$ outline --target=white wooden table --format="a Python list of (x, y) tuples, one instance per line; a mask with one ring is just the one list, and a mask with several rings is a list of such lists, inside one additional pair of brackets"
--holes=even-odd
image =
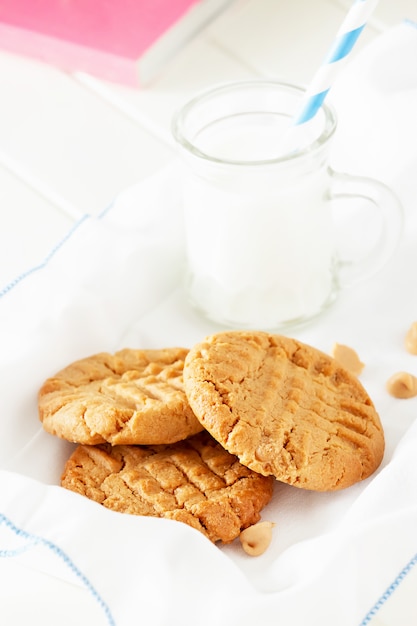
[[(103, 210), (120, 191), (164, 166), (175, 155), (170, 133), (170, 120), (175, 109), (193, 93), (218, 81), (258, 76), (281, 78), (307, 85), (331, 43), (350, 3), (337, 0), (236, 0), (225, 11), (190, 43), (167, 65), (159, 79), (146, 89), (132, 89), (102, 81), (82, 73), (68, 74), (41, 62), (2, 51), (0, 46), (0, 291), (20, 274), (42, 262), (50, 251), (85, 212), (94, 215)], [(417, 20), (417, 0), (381, 0), (372, 19), (361, 36), (353, 54), (386, 28), (399, 22), (405, 17)]]

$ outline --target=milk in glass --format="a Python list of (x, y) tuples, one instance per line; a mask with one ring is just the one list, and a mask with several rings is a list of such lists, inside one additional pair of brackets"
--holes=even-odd
[[(372, 275), (389, 260), (400, 240), (403, 222), (401, 205), (391, 190), (376, 180), (338, 173), (328, 167), (329, 148), (337, 126), (337, 118), (332, 107), (324, 103), (309, 122), (297, 125), (293, 121), (306, 93), (301, 87), (276, 81), (252, 80), (220, 85), (195, 96), (174, 116), (172, 129), (184, 164), (183, 190), (188, 262), (187, 293), (192, 304), (207, 317), (228, 326), (264, 329), (285, 329), (315, 317), (334, 301), (340, 289)], [(350, 245), (349, 228), (334, 230), (334, 213), (347, 210), (349, 223), (364, 232), (364, 215), (371, 208), (375, 228), (366, 230), (365, 236), (372, 241), (365, 255), (346, 254), (341, 243)], [(368, 236), (370, 231), (380, 233), (376, 239)]]
[[(188, 278), (187, 288), (191, 301), (213, 319), (227, 324), (265, 328), (278, 327), (288, 322), (313, 317), (326, 305), (334, 290), (334, 252), (331, 215), (327, 192), (328, 180), (325, 159), (319, 159), (312, 168), (308, 157), (298, 165), (293, 161), (278, 168), (271, 161), (298, 150), (312, 138), (295, 133), (293, 138), (284, 132), (288, 119), (250, 115), (231, 121), (222, 120), (203, 129), (194, 141), (199, 150), (210, 156), (212, 162), (199, 170), (198, 164), (188, 169), (184, 183), (184, 205), (187, 234)], [(222, 165), (223, 161), (229, 163), (225, 169)]]

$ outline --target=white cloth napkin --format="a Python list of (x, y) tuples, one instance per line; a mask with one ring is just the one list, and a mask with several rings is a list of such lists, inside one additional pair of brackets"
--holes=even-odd
[(354, 347), (366, 365), (361, 379), (377, 406), (386, 434), (386, 453), (380, 469), (369, 480), (337, 493), (312, 493), (277, 483), (273, 499), (263, 512), (263, 519), (276, 522), (272, 544), (264, 555), (255, 559), (242, 552), (239, 542), (223, 547), (214, 546), (198, 532), (178, 522), (118, 514), (58, 486), (63, 464), (74, 447), (44, 432), (37, 418), (37, 392), (43, 380), (73, 360), (98, 352), (126, 347), (146, 348), (193, 344), (220, 328), (201, 319), (188, 305), (182, 293), (183, 247), (180, 194), (176, 164), (124, 192), (98, 219), (84, 218), (39, 268), (34, 268), (0, 292), (0, 379), (1, 383), (0, 478), (0, 593), (2, 624), (83, 624), (129, 626), (135, 624), (199, 626), (299, 625), (348, 626), (373, 623), (392, 612), (396, 620), (385, 624), (415, 623), (408, 607), (407, 622), (400, 622), (401, 606), (411, 607), (410, 580), (416, 582), (417, 526), (417, 399), (396, 400), (385, 391), (385, 381), (400, 369), (417, 374), (417, 358), (404, 351), (403, 338), (410, 324), (417, 319), (417, 213), (415, 205), (417, 194), (417, 28), (404, 23), (380, 36), (351, 63), (331, 94), (341, 122), (335, 144), (334, 165), (361, 174), (376, 176), (391, 186), (403, 201), (406, 224), (401, 244), (392, 260), (378, 275), (343, 292), (334, 307), (317, 322), (292, 334), (328, 353), (335, 341)]

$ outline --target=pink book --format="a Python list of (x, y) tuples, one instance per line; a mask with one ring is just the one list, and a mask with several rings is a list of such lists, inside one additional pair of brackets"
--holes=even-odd
[(84, 71), (105, 79), (119, 82), (134, 86), (147, 84), (161, 71), (164, 65), (178, 49), (210, 21), (227, 4), (228, 0), (0, 0), (0, 47), (11, 52), (34, 57), (69, 71)]

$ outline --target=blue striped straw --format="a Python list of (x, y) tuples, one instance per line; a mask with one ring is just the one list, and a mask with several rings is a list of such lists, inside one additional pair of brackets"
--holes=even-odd
[(293, 125), (300, 125), (310, 120), (318, 111), (327, 95), (337, 76), (343, 67), (346, 60), (377, 4), (379, 0), (356, 0), (352, 6), (336, 35), (335, 40), (321, 66), (317, 72), (308, 88), (302, 101), (300, 110), (293, 120)]

